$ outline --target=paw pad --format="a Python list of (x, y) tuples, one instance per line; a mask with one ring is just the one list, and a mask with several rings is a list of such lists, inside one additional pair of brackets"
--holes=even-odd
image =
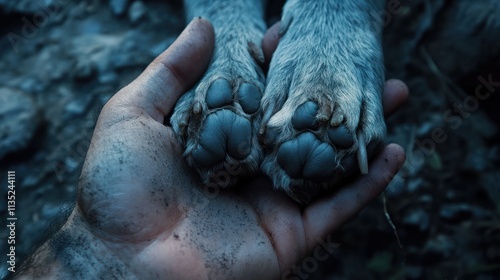
[(251, 84), (245, 83), (240, 86), (240, 88), (238, 98), (239, 99), (239, 103), (241, 106), (244, 112), (248, 114), (252, 114), (258, 111), (260, 107), (260, 103), (262, 98), (262, 95), (258, 88)]
[(219, 110), (209, 115), (206, 120), (203, 128), (200, 134), (198, 146), (192, 152), (192, 157), (195, 163), (204, 167), (209, 167), (223, 161), (227, 154), (236, 159), (244, 159), (251, 153), (251, 141), (252, 133), (250, 121), (243, 117), (236, 114), (229, 110)]
[(318, 126), (316, 119), (316, 116), (319, 108), (316, 103), (312, 101), (308, 101), (297, 108), (292, 117), (292, 125), (298, 130), (316, 129)]
[(353, 135), (349, 132), (345, 126), (342, 125), (337, 127), (331, 128), (328, 131), (328, 136), (330, 140), (337, 148), (346, 149), (351, 148), (354, 144), (354, 139)]
[(223, 107), (232, 103), (233, 99), (231, 87), (228, 81), (224, 79), (220, 79), (215, 81), (210, 87), (207, 92), (206, 99), (206, 104), (210, 109)]
[(277, 157), (278, 164), (283, 168), (290, 177), (295, 178), (302, 178), (317, 182), (321, 182), (329, 180), (334, 174), (336, 170), (336, 151), (332, 146), (317, 139), (312, 133), (307, 132), (301, 134), (296, 138), (282, 144), (278, 150)]

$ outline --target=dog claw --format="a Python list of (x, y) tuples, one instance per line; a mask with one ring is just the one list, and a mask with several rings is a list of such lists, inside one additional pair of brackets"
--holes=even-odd
[(184, 115), (180, 120), (178, 124), (179, 127), (182, 128), (187, 127), (188, 125), (189, 120), (189, 116), (188, 115)]
[(323, 122), (325, 122), (329, 120), (331, 116), (333, 111), (332, 112), (332, 107), (328, 105), (323, 105), (319, 111), (317, 117), (318, 121)]
[(342, 114), (335, 114), (330, 121), (330, 125), (333, 127), (338, 127), (344, 120), (344, 115)]
[(330, 124), (332, 127), (336, 127), (340, 125), (344, 120), (344, 115), (338, 104), (335, 104), (335, 108), (333, 113), (332, 113), (333, 115), (330, 120)]
[(268, 123), (272, 116), (274, 112), (274, 106), (271, 105), (270, 107), (265, 110), (265, 113), (262, 119), (259, 131), (259, 134), (262, 135), (265, 133), (267, 126)]
[(266, 61), (265, 60), (264, 54), (262, 48), (258, 46), (255, 42), (251, 41), (249, 41), (248, 44), (249, 51), (252, 56), (255, 60), (257, 62), (261, 64), (262, 64)]
[(201, 104), (198, 100), (194, 105), (193, 107), (193, 111), (194, 115), (200, 115), (202, 110)]
[(361, 133), (359, 136), (358, 134), (358, 144), (357, 157), (359, 166), (361, 173), (362, 174), (368, 174), (368, 160), (366, 148), (366, 145), (364, 137)]

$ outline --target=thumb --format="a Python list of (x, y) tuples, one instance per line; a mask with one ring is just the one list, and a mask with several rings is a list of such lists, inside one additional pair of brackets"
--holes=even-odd
[(210, 22), (204, 19), (199, 18), (195, 18), (184, 30), (172, 45), (152, 62), (137, 79), (117, 93), (107, 104), (108, 109), (118, 108), (125, 109), (129, 112), (140, 114), (145, 113), (157, 121), (163, 123), (164, 117), (169, 114), (180, 96), (186, 92), (204, 73), (209, 63), (214, 46), (214, 31)]

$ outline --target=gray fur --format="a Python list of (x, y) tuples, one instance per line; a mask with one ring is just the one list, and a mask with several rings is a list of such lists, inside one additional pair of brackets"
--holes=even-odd
[[(265, 135), (266, 153), (261, 170), (271, 178), (276, 188), (282, 189), (299, 202), (309, 202), (323, 189), (329, 189), (347, 175), (352, 173), (354, 155), (359, 148), (358, 139), (364, 138), (367, 144), (371, 142), (380, 143), (384, 141), (385, 131), (381, 100), (384, 78), (383, 60), (381, 46), (381, 24), (370, 19), (370, 12), (383, 10), (385, 0), (289, 0), (284, 7), (281, 32), (282, 37), (271, 62), (265, 92), (263, 85), (263, 76), (255, 61), (260, 61), (260, 42), (264, 30), (263, 17), (263, 1), (241, 0), (185, 0), (188, 17), (203, 16), (213, 21), (216, 33), (216, 47), (215, 54), (206, 75), (194, 90), (179, 101), (172, 119), (174, 129), (185, 143), (188, 162), (197, 168), (204, 178), (220, 170), (223, 164), (219, 163), (209, 168), (201, 168), (191, 158), (191, 152), (199, 147), (200, 130), (218, 129), (214, 127), (203, 127), (207, 115), (219, 110), (229, 110), (252, 121), (252, 142), (250, 156), (240, 161), (226, 154), (226, 162), (242, 164), (251, 174), (260, 163), (263, 149), (257, 144), (258, 132), (271, 132), (273, 136)], [(208, 110), (205, 100), (206, 93), (211, 84), (218, 79), (228, 80), (233, 89), (234, 104)], [(243, 83), (251, 84), (264, 93), (259, 111), (252, 115), (245, 113), (238, 101), (238, 90)], [(311, 119), (299, 112), (310, 107), (318, 108), (314, 123), (310, 125)], [(192, 117), (193, 102), (201, 102), (202, 115)], [(190, 118), (187, 132), (177, 125), (183, 119)], [(300, 149), (311, 152), (301, 157)], [(312, 137), (316, 140), (306, 141), (299, 140)], [(305, 138), (302, 130), (310, 130)], [(291, 173), (293, 177), (283, 169), (282, 164)], [(221, 117), (220, 122), (230, 121)], [(259, 126), (262, 117), (263, 123)]]
[[(262, 60), (261, 40), (266, 29), (263, 17), (264, 9), (264, 1), (246, 0), (219, 0), (215, 1), (203, 0), (185, 0), (186, 15), (188, 20), (198, 16), (209, 19), (214, 26), (216, 37), (215, 49), (211, 63), (205, 75), (192, 91), (182, 97), (178, 102), (171, 120), (172, 127), (178, 136), (181, 142), (186, 148), (184, 154), (189, 164), (196, 168), (206, 183), (217, 177), (229, 174), (228, 168), (241, 167), (241, 172), (235, 175), (240, 176), (258, 171), (263, 154), (257, 136), (258, 126), (261, 118), (259, 110), (252, 114), (247, 114), (238, 101), (240, 90), (247, 90), (248, 84), (253, 85), (260, 92), (259, 96), (263, 94), (265, 77), (257, 62)], [(202, 166), (193, 159), (192, 153), (200, 150), (200, 131), (208, 131), (217, 129), (217, 127), (205, 126), (207, 116), (220, 110), (227, 110), (250, 121), (251, 125), (251, 143), (241, 143), (237, 146), (241, 149), (250, 149), (249, 155), (243, 159), (235, 158), (228, 154), (223, 160), (210, 167)], [(207, 90), (217, 81), (222, 79), (228, 81), (232, 91), (233, 101), (231, 105), (214, 108), (208, 108), (206, 101)], [(222, 118), (211, 123), (219, 122), (227, 125), (233, 119), (230, 114), (219, 114)], [(194, 104), (201, 106), (201, 112), (198, 116), (193, 114)], [(183, 129), (181, 123), (188, 123), (187, 127)], [(230, 144), (224, 147), (234, 147), (235, 143)], [(204, 153), (194, 157), (204, 157)], [(253, 109), (244, 108), (249, 112)], [(244, 94), (244, 98), (250, 97)]]

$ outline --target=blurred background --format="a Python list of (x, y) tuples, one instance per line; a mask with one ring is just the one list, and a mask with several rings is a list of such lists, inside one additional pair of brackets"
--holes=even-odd
[[(338, 232), (331, 236), (331, 240), (340, 244), (325, 261), (311, 257), (298, 264), (303, 270), (297, 279), (500, 279), (500, 133), (500, 1), (494, 0), (432, 0), (388, 0), (387, 11), (375, 11), (369, 16), (385, 25), (384, 42), (387, 78), (399, 78), (407, 83), (411, 92), (409, 102), (394, 116), (388, 120), (389, 141), (402, 145), (407, 150), (407, 162), (384, 194)], [(8, 232), (5, 228), (7, 213), (7, 170), (16, 171), (16, 247), (18, 260), (46, 231), (47, 226), (64, 207), (71, 207), (76, 195), (79, 174), (99, 111), (112, 94), (135, 78), (152, 60), (172, 43), (185, 25), (182, 1), (124, 0), (0, 0), (0, 183), (3, 201), (0, 205), (0, 275), (7, 273)], [(279, 19), (282, 1), (270, 1), (267, 17), (270, 25)]]

